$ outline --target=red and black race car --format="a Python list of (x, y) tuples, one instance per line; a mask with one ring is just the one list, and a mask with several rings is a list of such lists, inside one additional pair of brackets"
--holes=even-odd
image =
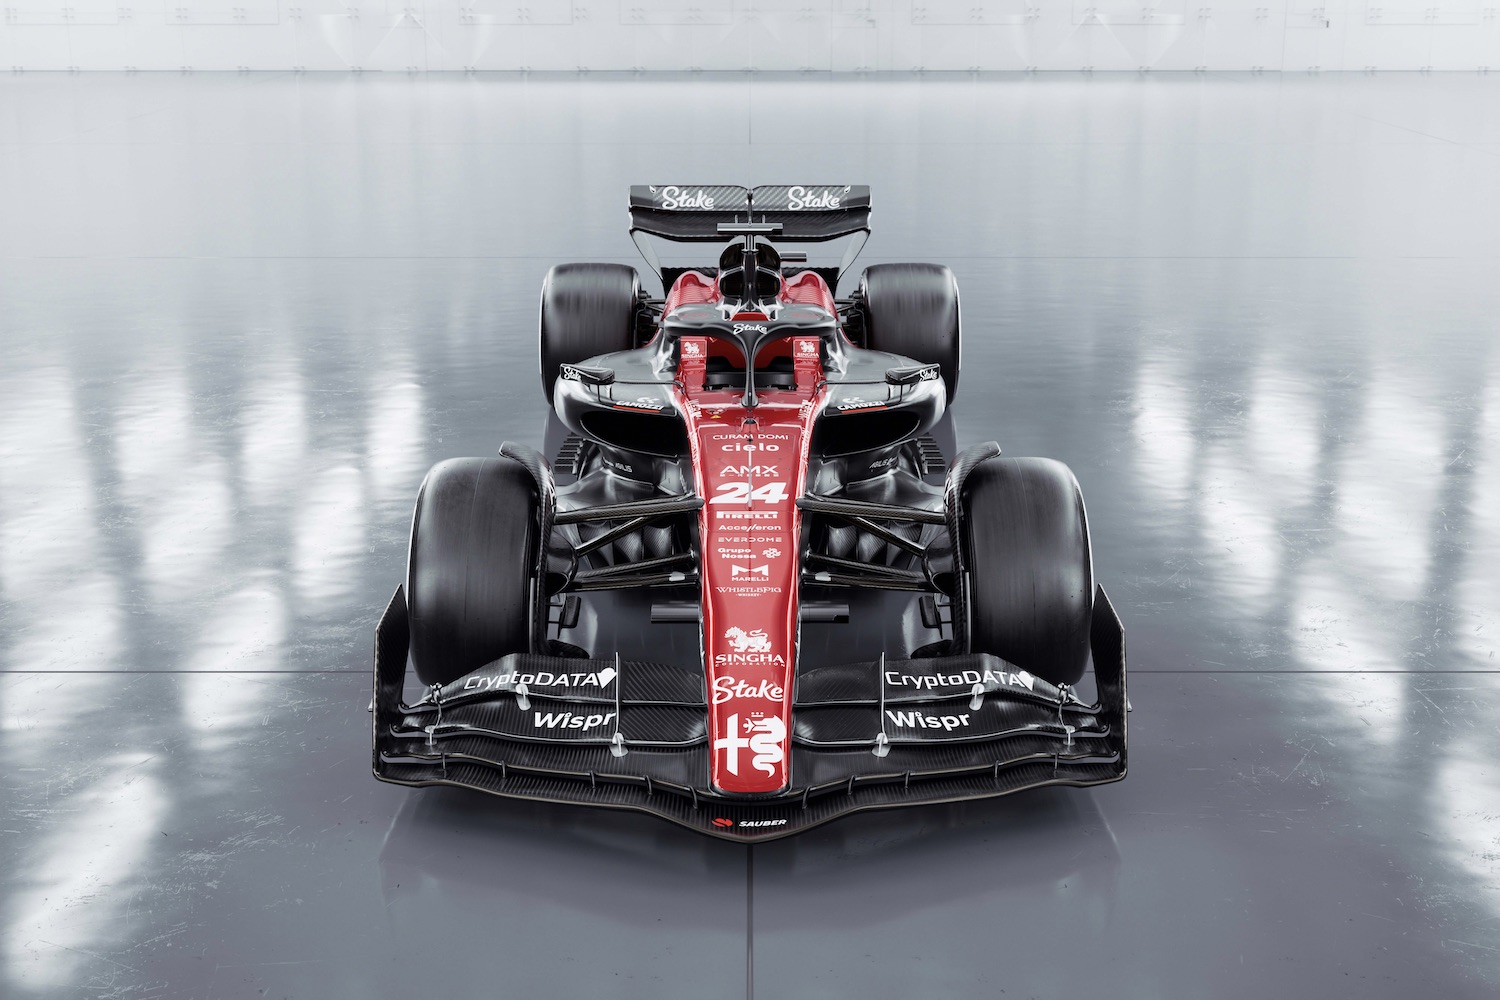
[[(630, 190), (632, 233), (666, 292), (651, 298), (632, 267), (597, 262), (554, 266), (542, 285), (540, 375), (551, 408), (546, 457), (508, 442), (493, 457), (448, 459), (430, 470), (416, 498), (407, 574), (376, 628), (373, 768), (378, 779), (410, 785), (459, 785), (503, 796), (641, 810), (718, 837), (750, 841), (783, 836), (858, 810), (989, 797), (1044, 785), (1097, 785), (1126, 775), (1126, 697), (1123, 629), (1104, 591), (1094, 583), (1084, 500), (1069, 468), (1051, 459), (1004, 457), (993, 442), (955, 454), (949, 416), (960, 372), (960, 304), (953, 273), (938, 264), (881, 264), (865, 268), (848, 300), (833, 293), (869, 233), (870, 192), (863, 186), (634, 186)], [(650, 236), (682, 244), (727, 242), (715, 266), (663, 266)], [(851, 247), (838, 267), (816, 267), (781, 246), (847, 239)], [(1092, 662), (1096, 697), (1085, 700), (1076, 689)]]

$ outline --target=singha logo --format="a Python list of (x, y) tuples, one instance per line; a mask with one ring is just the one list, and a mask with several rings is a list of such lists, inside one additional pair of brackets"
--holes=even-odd
[(730, 643), (734, 653), (769, 653), (771, 649), (771, 643), (763, 628), (748, 632), (738, 627), (731, 627), (725, 631), (725, 637)]

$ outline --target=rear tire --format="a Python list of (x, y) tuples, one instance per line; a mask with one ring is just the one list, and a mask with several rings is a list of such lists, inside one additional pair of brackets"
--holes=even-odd
[(862, 273), (857, 296), (864, 304), (867, 347), (904, 356), (923, 364), (938, 363), (947, 393), (947, 402), (951, 403), (956, 396), (961, 362), (961, 318), (956, 280), (948, 266), (923, 263), (873, 264)]
[(406, 589), (410, 620), (411, 656), (415, 672), (424, 685), (446, 684), (510, 652), (530, 652), (532, 575), (538, 563), (538, 503), (536, 481), (521, 464), (505, 457), (448, 459), (433, 467), (420, 488), (413, 520)]
[(604, 263), (572, 263), (554, 266), (544, 279), (541, 301), (539, 333), (539, 354), (542, 385), (550, 406), (561, 365), (579, 363), (600, 355), (633, 348), (640, 289), (639, 275), (633, 267)]
[(1052, 683), (1076, 684), (1085, 672), (1089, 655), (1094, 589), (1086, 511), (1077, 481), (1066, 465), (1047, 458), (996, 458), (976, 465), (962, 484), (960, 529), (964, 537), (964, 563), (968, 578), (969, 652), (990, 652)]

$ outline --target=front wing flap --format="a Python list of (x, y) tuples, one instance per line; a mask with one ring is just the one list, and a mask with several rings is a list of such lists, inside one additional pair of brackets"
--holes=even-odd
[(504, 657), (406, 704), (403, 699), (409, 640), (405, 594), (398, 588), (377, 627), (375, 644), (373, 770), (380, 780), (409, 785), (455, 785), (509, 797), (644, 811), (709, 835), (737, 841), (771, 840), (862, 810), (987, 798), (1047, 785), (1085, 786), (1118, 781), (1127, 774), (1124, 630), (1102, 586), (1096, 592), (1090, 640), (1098, 699), (1093, 705), (989, 654), (857, 663), (811, 669), (797, 676), (790, 743), (791, 787), (779, 795), (755, 798), (725, 796), (709, 787), (708, 699), (702, 672), (658, 663), (518, 654)]

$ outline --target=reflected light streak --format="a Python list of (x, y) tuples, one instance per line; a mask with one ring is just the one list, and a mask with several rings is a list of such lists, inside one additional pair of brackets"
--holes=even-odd
[(0, 753), (14, 766), (56, 767), (55, 744), (50, 741), (73, 730), (83, 717), (99, 711), (100, 706), (115, 703), (129, 682), (128, 674), (103, 672), (55, 674), (0, 671), (0, 737), (10, 734), (18, 735), (0, 744)]
[(1431, 519), (1447, 461), (1442, 418), (1426, 401), (1397, 389), (1395, 374), (1379, 373), (1371, 378), (1361, 427), (1350, 443), (1337, 474), (1336, 556), (1352, 579), (1368, 577), (1389, 596), (1406, 601), (1420, 596), (1430, 563)]
[(169, 477), (170, 485), (146, 512), (141, 532), (142, 574), (156, 600), (163, 603), (191, 595), (223, 571), (219, 561), (232, 529), (231, 499), (225, 466), (218, 458), (189, 464)]
[(186, 660), (181, 682), (181, 705), (183, 724), (196, 734), (205, 749), (236, 740), (244, 728), (261, 724), (266, 697), (276, 683), (273, 679), (224, 672), (273, 670), (283, 664), (288, 618), (283, 597), (269, 582), (249, 586), (223, 599), (202, 629), (195, 649)]
[[(1306, 670), (1391, 671), (1402, 670), (1400, 637), (1386, 611), (1355, 595), (1345, 579), (1325, 562), (1307, 567), (1290, 599), (1288, 630), (1291, 650)], [(1407, 731), (1404, 722), (1406, 679), (1401, 673), (1363, 673), (1357, 695), (1328, 698), (1327, 712), (1341, 716), (1356, 729), (1363, 729), (1375, 743), (1388, 748), (1396, 746)]]
[[(1461, 739), (1443, 752), (1430, 787), (1432, 805), (1428, 812), (1446, 836), (1442, 840), (1451, 861), (1470, 877), (1476, 899), (1487, 907), (1496, 918), (1500, 918), (1500, 771), (1495, 765), (1497, 746), (1475, 746)], [(1487, 701), (1493, 696), (1493, 686), (1476, 687)], [(1439, 697), (1446, 697), (1448, 692), (1434, 692)]]
[(299, 597), (315, 604), (332, 603), (352, 592), (355, 582), (355, 569), (366, 547), (366, 519), (360, 473), (353, 465), (346, 464), (325, 470), (317, 476), (300, 508), (294, 534), (293, 553), (294, 584)]
[(93, 481), (66, 370), (57, 366), (27, 371), (0, 381), (0, 398), (6, 402), (0, 410), (0, 592), (7, 600), (35, 606), (15, 617), (24, 620), (53, 604), (36, 591), (55, 584), (58, 577), (93, 567), (97, 561), (97, 517)]
[(376, 386), (372, 392), (366, 443), (367, 467), (372, 499), (375, 503), (399, 502), (403, 507), (410, 504), (416, 483), (425, 469), (426, 430), (423, 390), (410, 375), (397, 375), (386, 384)]
[(1255, 471), (1258, 489), (1275, 488), (1278, 506), (1286, 506), (1306, 501), (1314, 482), (1321, 451), (1319, 410), (1307, 387), (1268, 367), (1264, 367), (1257, 372), (1251, 386), (1245, 428), (1246, 451)]
[(268, 504), (285, 498), (299, 480), (308, 439), (305, 388), (301, 375), (288, 363), (282, 363), (260, 379), (249, 391), (247, 404), (241, 418), (241, 457), (244, 492), (251, 504)]
[(169, 803), (162, 784), (134, 758), (102, 761), (110, 776), (48, 808), (51, 815), (59, 818), (57, 831), (40, 842), (39, 856), (27, 858), (10, 873), (13, 887), (0, 945), (11, 986), (50, 995), (76, 984), (80, 965), (95, 960), (90, 953), (105, 953), (124, 943), (126, 925), (122, 918), (137, 888), (147, 882), (146, 865)]
[(1480, 667), (1495, 668), (1500, 665), (1500, 488), (1500, 371), (1490, 378), (1478, 427), (1478, 449), (1474, 456), (1468, 508), (1470, 546), (1466, 554), (1465, 573), (1456, 588), (1456, 646)]
[(127, 392), (117, 412), (114, 440), (116, 462), (123, 496), (132, 502), (143, 503), (155, 497), (164, 484), (170, 484), (176, 479), (178, 470), (192, 467), (192, 410), (184, 373), (174, 368), (152, 373), (136, 380)]
[(1212, 568), (1226, 593), (1244, 600), (1255, 601), (1263, 611), (1275, 589), (1280, 566), (1282, 542), (1275, 523), (1274, 508), (1268, 509), (1275, 498), (1252, 471), (1236, 461), (1234, 450), (1216, 445), (1205, 457), (1200, 493), (1201, 503), (1200, 515), (1208, 550), (1213, 556)]
[(27, 594), (11, 603), (9, 637), (0, 660), (9, 669), (36, 670), (97, 670), (112, 667), (121, 648), (123, 623), (119, 587), (112, 577), (95, 572), (69, 584), (50, 588), (39, 594)]
[(1183, 388), (1186, 376), (1161, 360), (1145, 360), (1138, 371), (1135, 398), (1134, 432), (1136, 440), (1136, 458), (1143, 484), (1167, 503), (1185, 503), (1192, 480), (1195, 445), (1191, 398)]

